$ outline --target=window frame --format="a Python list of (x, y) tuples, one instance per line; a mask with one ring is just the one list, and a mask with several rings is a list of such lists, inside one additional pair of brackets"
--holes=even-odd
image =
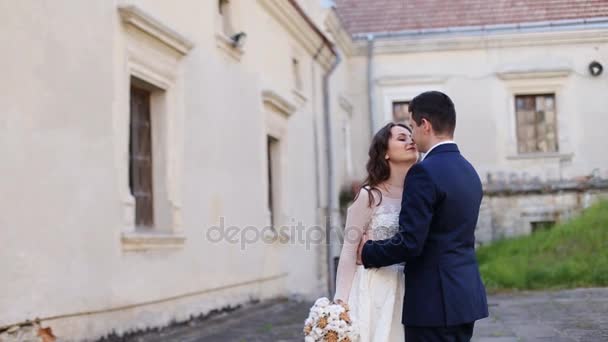
[[(513, 97), (513, 102), (515, 117), (515, 127), (517, 150), (518, 155), (535, 154), (551, 154), (560, 152), (559, 135), (559, 124), (558, 126), (559, 117), (557, 104), (556, 97), (556, 93), (548, 93), (527, 93), (515, 94)], [(541, 96), (552, 96), (553, 100), (553, 110), (555, 118), (554, 126), (555, 140), (555, 151), (522, 151), (520, 148), (520, 131), (519, 133), (520, 126), (519, 122), (520, 118), (518, 114), (517, 103), (517, 99), (521, 97), (534, 97), (536, 103), (536, 98)], [(538, 133), (535, 134), (536, 143), (537, 145), (539, 140)], [(536, 116), (538, 112), (535, 102), (535, 106), (534, 110)], [(539, 123), (535, 122), (535, 127)]]
[[(571, 120), (562, 91), (570, 72), (559, 70), (552, 72), (505, 72), (496, 74), (502, 80), (505, 91), (505, 95), (503, 105), (505, 118), (501, 114), (498, 118), (497, 124), (507, 126), (507, 130), (497, 136), (507, 146), (504, 151), (506, 160), (537, 159), (549, 159), (565, 161), (572, 159), (571, 145), (566, 137), (570, 136), (571, 130), (564, 124)], [(518, 95), (534, 95), (536, 94), (554, 94), (554, 104), (556, 111), (557, 152), (539, 152), (519, 153), (517, 133), (517, 116), (514, 98)]]
[[(183, 94), (182, 59), (195, 46), (190, 41), (137, 6), (118, 6), (118, 11), (122, 20), (119, 43), (123, 49), (118, 50), (123, 63), (117, 63), (115, 73), (120, 76), (116, 78), (115, 91), (116, 105), (114, 127), (116, 140), (115, 149), (117, 164), (116, 169), (124, 216), (121, 232), (121, 245), (123, 251), (143, 251), (153, 249), (172, 249), (184, 247), (185, 237), (182, 231), (181, 202), (182, 195), (180, 190), (183, 159), (183, 123), (184, 119)], [(130, 91), (133, 80), (141, 81), (140, 85), (150, 87), (151, 95), (150, 111), (152, 123), (153, 145), (153, 188), (155, 200), (154, 229), (137, 229), (135, 222), (135, 201), (130, 192), (129, 180)], [(157, 203), (162, 203), (163, 208), (158, 208)]]

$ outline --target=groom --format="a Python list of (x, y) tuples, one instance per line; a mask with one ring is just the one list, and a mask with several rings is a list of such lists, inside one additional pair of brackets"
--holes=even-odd
[(447, 95), (436, 91), (429, 91), (416, 96), (409, 105), (414, 140), (420, 151), (426, 153), (421, 161), (412, 167), (406, 176), (399, 218), (399, 233), (390, 239), (373, 241), (365, 237), (360, 252), (361, 261), (365, 268), (377, 268), (406, 261), (405, 274), (405, 294), (402, 321), (405, 326), (405, 338), (407, 342), (428, 341), (470, 341), (475, 321), (488, 316), (488, 311), (485, 289), (480, 277), (474, 248), (475, 240), (474, 234), (483, 193), (480, 179), (473, 167), (460, 153), (456, 144), (452, 141), (456, 123), (456, 115), (453, 103)]

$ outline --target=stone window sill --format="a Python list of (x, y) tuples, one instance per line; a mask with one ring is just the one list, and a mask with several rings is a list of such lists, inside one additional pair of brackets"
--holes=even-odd
[(222, 33), (216, 33), (216, 41), (218, 48), (227, 55), (232, 58), (238, 62), (242, 59), (241, 58), (244, 53), (243, 49), (239, 47), (235, 47), (231, 38)]
[(123, 232), (121, 238), (122, 246), (124, 251), (165, 250), (178, 249), (183, 247), (186, 239), (184, 235), (172, 233), (142, 232)]
[(523, 153), (521, 154), (507, 156), (507, 160), (513, 160), (534, 159), (550, 159), (571, 160), (574, 154), (570, 153)]

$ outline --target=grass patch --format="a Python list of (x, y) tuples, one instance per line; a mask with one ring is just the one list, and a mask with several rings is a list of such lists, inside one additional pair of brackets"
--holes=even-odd
[(517, 290), (559, 289), (581, 287), (608, 286), (608, 201), (602, 201), (586, 210), (578, 217), (548, 230), (543, 230), (528, 236), (503, 240), (479, 248), (477, 252), (482, 278), (489, 291)]

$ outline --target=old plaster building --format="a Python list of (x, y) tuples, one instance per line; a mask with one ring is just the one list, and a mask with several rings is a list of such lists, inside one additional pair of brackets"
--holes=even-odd
[(417, 93), (434, 88), (444, 91), (454, 99), (458, 113), (457, 142), (478, 170), (487, 190), (477, 236), (483, 241), (530, 232), (533, 228), (569, 217), (605, 192), (608, 164), (603, 135), (608, 105), (608, 83), (603, 69), (608, 61), (608, 1), (463, 1), (265, 0), (165, 0), (63, 1), (0, 1), (3, 80), (0, 86), (0, 147), (3, 156), (0, 230), (2, 274), (0, 278), (0, 331), (38, 317), (59, 336), (74, 341), (160, 326), (251, 301), (283, 296), (313, 298), (326, 294), (332, 286), (335, 258), (340, 252), (340, 192), (363, 177), (370, 136), (386, 121), (407, 119), (407, 104)]
[[(316, 297), (328, 290), (328, 262), (325, 232), (329, 185), (339, 182), (328, 178), (328, 164), (334, 161), (327, 139), (346, 139), (329, 134), (329, 106), (339, 108), (340, 124), (347, 127), (354, 108), (344, 96), (345, 69), (337, 70), (339, 52), (322, 26), (329, 10), (316, 1), (301, 2), (282, 0), (238, 1), (159, 0), (109, 1), (0, 1), (3, 81), (0, 87), (2, 174), (1, 227), (0, 330), (38, 317), (60, 337), (77, 340), (165, 325), (253, 300), (282, 296)], [(283, 224), (315, 227), (309, 244), (290, 240), (290, 230), (277, 234)]]
[(408, 120), (407, 103), (419, 92), (434, 89), (446, 92), (455, 102), (458, 120), (455, 138), (464, 154), (475, 166), (485, 184), (486, 193), (477, 234), (478, 242), (526, 233), (566, 219), (607, 192), (608, 156), (604, 151), (608, 145), (602, 138), (608, 115), (608, 80), (604, 70), (608, 62), (608, 1), (578, 1), (556, 0), (518, 1), (506, 0), (396, 1), (339, 0), (337, 9), (345, 27), (353, 38), (353, 57), (349, 60), (352, 74), (363, 78), (350, 84), (361, 93), (368, 90), (368, 97), (355, 97), (354, 108), (369, 108), (371, 132), (390, 120)]

